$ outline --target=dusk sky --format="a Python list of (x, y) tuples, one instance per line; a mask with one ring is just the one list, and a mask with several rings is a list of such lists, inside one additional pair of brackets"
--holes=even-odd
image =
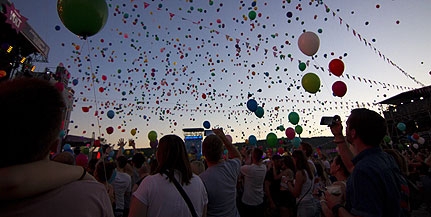
[[(46, 67), (54, 69), (61, 62), (71, 74), (70, 85), (75, 91), (75, 100), (68, 134), (91, 137), (92, 132), (115, 144), (119, 138), (135, 139), (139, 147), (149, 147), (148, 132), (154, 129), (160, 137), (167, 134), (183, 135), (182, 128), (203, 127), (203, 121), (208, 121), (212, 127), (221, 127), (233, 138), (233, 142), (244, 142), (251, 135), (264, 140), (269, 132), (275, 133), (279, 138), (286, 137), (280, 126), (296, 128), (288, 119), (289, 112), (298, 112), (303, 131), (300, 137), (327, 136), (331, 134), (326, 126), (319, 125), (321, 116), (340, 115), (344, 121), (353, 108), (366, 107), (380, 112), (384, 108), (377, 103), (405, 91), (430, 85), (431, 56), (430, 32), (428, 22), (431, 18), (431, 4), (425, 0), (373, 0), (365, 1), (343, 0), (313, 1), (272, 1), (167, 0), (163, 1), (122, 0), (106, 0), (109, 12), (107, 22), (101, 31), (85, 40), (72, 33), (61, 21), (57, 12), (57, 1), (51, 0), (30, 1), (26, 0), (12, 0), (15, 6), (51, 49), (48, 63), (37, 63), (37, 71), (42, 71)], [(298, 46), (298, 39), (304, 31), (310, 31), (318, 36), (320, 43), (317, 53), (312, 56), (305, 55)], [(314, 73), (319, 77), (321, 84), (318, 93), (308, 93), (300, 82), (306, 73)], [(338, 77), (329, 72), (329, 61), (339, 58), (346, 65), (343, 75)], [(343, 81), (347, 86), (347, 92), (343, 97), (333, 96), (332, 86), (335, 81)], [(246, 107), (248, 99), (254, 99), (264, 110), (264, 115), (260, 118)], [(307, 64), (304, 72), (298, 68), (301, 62)], [(116, 113), (111, 120), (106, 114), (110, 111)], [(110, 135), (106, 130), (109, 126), (115, 129)], [(251, 11), (257, 12), (255, 18), (250, 16)], [(136, 129), (136, 135), (131, 134), (132, 129)]]

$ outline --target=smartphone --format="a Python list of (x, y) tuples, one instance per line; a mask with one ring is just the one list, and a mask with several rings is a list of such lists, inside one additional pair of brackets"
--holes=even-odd
[(325, 125), (329, 126), (333, 124), (334, 124), (335, 120), (334, 122), (334, 117), (330, 116), (324, 116), (321, 118), (320, 125)]

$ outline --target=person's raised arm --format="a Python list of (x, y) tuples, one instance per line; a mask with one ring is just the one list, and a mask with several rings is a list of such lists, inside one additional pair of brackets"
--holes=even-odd
[[(334, 140), (333, 142), (337, 145), (338, 149), (338, 151), (344, 164), (350, 173), (353, 171), (354, 166), (352, 162), (353, 156), (353, 154), (349, 148), (346, 140), (342, 132), (343, 128), (341, 121), (338, 115), (338, 120), (333, 124), (330, 127), (331, 131), (334, 136)], [(337, 115), (336, 117), (333, 118), (337, 118)]]
[(297, 171), (295, 177), (295, 185), (293, 185), (293, 180), (289, 180), (288, 183), (289, 190), (295, 198), (298, 198), (300, 196), (302, 189), (303, 186), (306, 181), (306, 177), (303, 171)]
[(124, 156), (123, 152), (124, 150), (124, 146), (125, 146), (127, 142), (124, 141), (124, 138), (120, 138), (117, 144), (119, 147), (116, 158), (121, 157), (119, 156)]
[(129, 146), (132, 146), (132, 152), (131, 152), (133, 156), (136, 152), (137, 154), (136, 149), (136, 145), (134, 140), (133, 139), (129, 139), (128, 144), (129, 142)]
[(47, 160), (43, 160), (30, 163), (2, 168), (0, 168), (0, 173), (2, 177), (0, 180), (0, 200), (9, 199), (18, 199), (31, 196), (51, 190), (71, 182), (82, 179), (89, 180), (94, 180), (94, 177), (85, 172), (83, 167), (64, 164)]
[(228, 150), (229, 156), (230, 159), (237, 158), (239, 158), (241, 161), (241, 155), (237, 148), (233, 146), (232, 142), (229, 140), (228, 140), (226, 136), (222, 130), (223, 129), (213, 129), (213, 131), (223, 142), (227, 150)]

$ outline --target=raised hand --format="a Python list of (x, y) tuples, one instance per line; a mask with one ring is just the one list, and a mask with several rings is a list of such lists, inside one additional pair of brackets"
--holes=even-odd
[(132, 146), (134, 148), (135, 147), (135, 143), (133, 139), (129, 139), (129, 146)]
[(118, 146), (123, 147), (126, 145), (126, 141), (125, 143), (124, 138), (120, 138), (117, 144)]

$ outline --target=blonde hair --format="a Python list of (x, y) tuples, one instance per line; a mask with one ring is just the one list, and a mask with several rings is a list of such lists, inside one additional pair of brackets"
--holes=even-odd
[(204, 162), (198, 161), (192, 161), (191, 164), (192, 172), (197, 175), (198, 175), (205, 171), (205, 167), (203, 163)]

